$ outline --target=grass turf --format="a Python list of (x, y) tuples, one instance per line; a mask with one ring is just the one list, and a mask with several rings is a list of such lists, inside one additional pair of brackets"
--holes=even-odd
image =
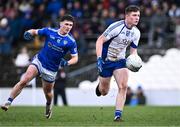
[(55, 126), (79, 126), (77, 127), (84, 126), (113, 126), (111, 127), (118, 126), (180, 126), (180, 107), (160, 107), (142, 106), (138, 106), (132, 107), (126, 106), (124, 110), (123, 115), (124, 122), (115, 122), (113, 121), (114, 113), (114, 107), (53, 107), (53, 114), (51, 119), (46, 119), (44, 116), (44, 112), (45, 108), (43, 107), (25, 107), (13, 106), (6, 112), (0, 110), (0, 126)]

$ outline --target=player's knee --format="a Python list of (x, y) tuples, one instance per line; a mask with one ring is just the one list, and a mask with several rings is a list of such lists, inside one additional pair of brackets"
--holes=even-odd
[(26, 85), (30, 80), (30, 78), (26, 76), (27, 77), (23, 77), (19, 82), (20, 82), (20, 85), (25, 86), (26, 86)]
[(119, 90), (120, 91), (125, 91), (123, 92), (127, 91), (128, 86), (126, 85), (124, 85), (120, 87)]
[(21, 78), (22, 81), (27, 83), (32, 80), (34, 76), (32, 75), (34, 75), (33, 72), (28, 72), (30, 71), (27, 72), (24, 74), (23, 75)]
[(102, 92), (102, 94), (101, 92), (102, 96), (108, 95), (106, 94), (109, 92)]
[(27, 81), (23, 79), (24, 80), (20, 80), (19, 83), (20, 86), (25, 87), (27, 83)]
[(53, 93), (50, 91), (46, 91), (44, 92), (45, 96), (50, 97), (48, 96), (53, 96)]

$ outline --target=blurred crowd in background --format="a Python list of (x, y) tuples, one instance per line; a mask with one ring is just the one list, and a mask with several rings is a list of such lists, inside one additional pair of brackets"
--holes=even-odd
[(125, 105), (129, 105), (133, 106), (138, 105), (146, 105), (146, 100), (147, 102), (146, 95), (145, 96), (144, 91), (142, 87), (140, 86), (138, 86), (136, 90), (137, 91), (133, 91), (130, 86), (129, 88), (128, 86), (127, 90), (126, 97)]
[[(76, 23), (72, 33), (77, 40), (80, 52), (86, 51), (87, 46), (86, 37), (90, 36), (95, 38), (104, 31), (107, 26), (113, 22), (124, 18), (124, 10), (127, 5), (132, 4), (139, 5), (141, 8), (141, 20), (139, 24), (139, 28), (143, 34), (142, 39), (145, 37), (147, 45), (151, 47), (153, 46), (162, 47), (166, 33), (178, 34), (179, 37), (179, 29), (180, 22), (178, 18), (180, 17), (180, 9), (178, 0), (65, 0), (67, 1), (61, 0), (0, 0), (0, 20), (1, 18), (0, 27), (0, 54), (11, 54), (13, 49), (21, 46), (24, 42), (22, 35), (24, 31), (32, 28), (53, 27), (59, 27), (59, 18), (67, 13), (72, 14), (76, 19)], [(36, 39), (34, 46), (37, 47), (42, 45), (38, 43), (42, 39)], [(154, 38), (156, 39), (157, 43), (155, 43)]]

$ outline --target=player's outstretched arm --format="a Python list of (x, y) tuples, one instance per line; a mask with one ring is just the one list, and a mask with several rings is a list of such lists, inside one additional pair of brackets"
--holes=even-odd
[(24, 39), (27, 40), (32, 40), (34, 38), (32, 37), (38, 34), (38, 33), (36, 29), (31, 29), (29, 30), (24, 32)]
[(62, 58), (60, 62), (60, 67), (59, 65), (60, 69), (62, 67), (68, 66), (74, 64), (78, 62), (78, 55), (74, 55), (76, 56), (72, 56), (70, 60), (68, 61), (63, 58)]
[(73, 55), (75, 56), (71, 56), (71, 58), (68, 62), (68, 65), (72, 65), (77, 63), (78, 61), (78, 55)]

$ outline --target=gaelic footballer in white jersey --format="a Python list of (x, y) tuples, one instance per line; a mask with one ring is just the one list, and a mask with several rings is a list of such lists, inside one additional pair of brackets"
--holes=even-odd
[[(140, 32), (138, 28), (137, 27), (133, 27), (130, 29), (127, 27), (124, 20), (120, 20), (122, 21), (118, 21), (112, 24), (107, 28), (103, 34), (106, 38), (108, 42), (107, 44), (103, 46), (103, 54), (102, 58), (106, 59), (104, 60), (117, 61), (121, 59), (125, 59), (126, 48), (130, 45), (131, 47), (136, 48), (137, 48), (139, 42), (140, 36)], [(106, 51), (107, 49), (107, 53), (106, 55)], [(105, 46), (108, 45), (107, 47)]]
[(105, 30), (103, 34), (99, 36), (96, 42), (97, 68), (98, 66), (99, 76), (99, 83), (96, 88), (96, 95), (99, 96), (103, 95), (103, 96), (107, 95), (110, 88), (110, 81), (113, 74), (114, 77), (118, 87), (118, 91), (116, 99), (116, 107), (114, 120), (117, 121), (121, 121), (122, 114), (124, 105), (126, 99), (126, 95), (128, 84), (127, 86), (128, 78), (128, 70), (126, 66), (126, 49), (129, 45), (130, 47), (130, 54), (137, 54), (137, 50), (138, 44), (140, 37), (140, 32), (136, 26), (138, 24), (140, 17), (140, 8), (134, 5), (129, 5), (125, 10), (125, 19), (113, 23)]

